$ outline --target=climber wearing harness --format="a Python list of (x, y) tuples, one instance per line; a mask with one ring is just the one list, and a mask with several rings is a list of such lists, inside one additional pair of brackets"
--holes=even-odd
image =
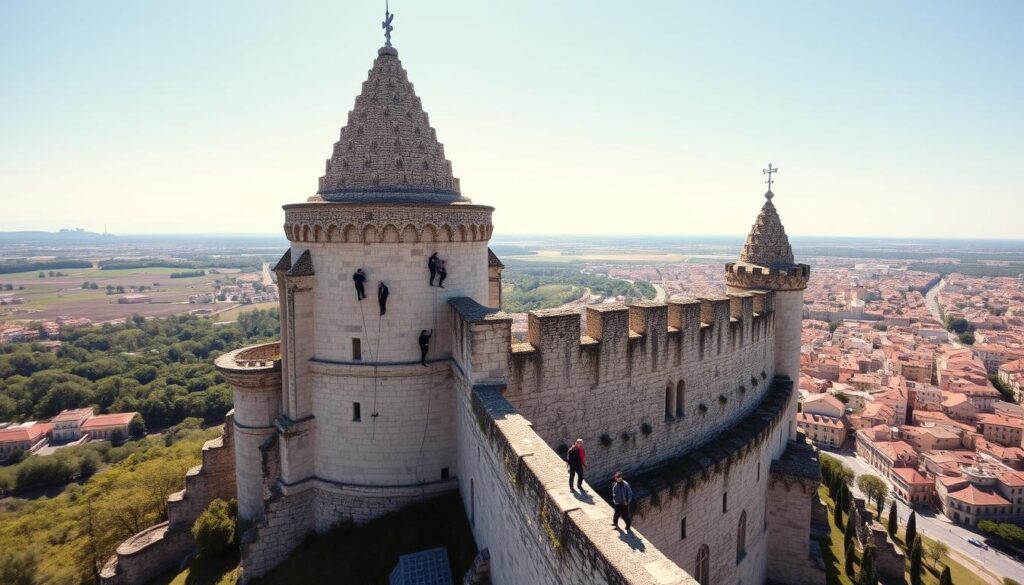
[(426, 367), (427, 366), (426, 359), (429, 349), (429, 341), (434, 331), (431, 329), (429, 334), (427, 330), (422, 330), (418, 340), (419, 345), (421, 352), (421, 364)]
[(389, 290), (387, 286), (381, 281), (378, 288), (378, 298), (381, 316), (385, 315), (386, 311), (386, 307), (387, 299), (389, 295)]
[(364, 286), (366, 279), (365, 273), (361, 267), (352, 276), (357, 294), (357, 300), (360, 301), (366, 297)]
[(429, 282), (430, 286), (434, 286), (434, 279), (436, 276), (438, 269), (439, 259), (436, 251), (429, 257), (427, 265), (430, 273), (430, 278)]
[(441, 260), (439, 265), (437, 269), (437, 273), (439, 277), (438, 286), (441, 288), (445, 288), (443, 284), (447, 276), (447, 269), (445, 260)]

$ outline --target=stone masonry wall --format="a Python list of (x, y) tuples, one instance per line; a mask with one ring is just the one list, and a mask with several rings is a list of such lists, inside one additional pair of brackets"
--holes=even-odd
[(120, 545), (101, 571), (101, 584), (106, 585), (139, 585), (175, 568), (194, 547), (191, 529), (195, 521), (214, 499), (233, 499), (236, 491), (233, 444), (233, 413), (228, 413), (222, 436), (206, 442), (202, 449), (202, 464), (187, 470), (185, 489), (171, 495), (168, 500), (168, 520), (134, 535)]
[[(708, 569), (709, 583), (765, 583), (768, 559), (778, 556), (773, 538), (769, 538), (767, 513), (775, 504), (769, 500), (769, 472), (772, 460), (780, 455), (780, 438), (784, 437), (786, 428), (781, 422), (789, 396), (793, 394), (791, 381), (778, 381), (754, 411), (704, 446), (642, 473), (627, 478), (631, 483), (637, 497), (636, 524), (659, 549), (686, 571), (695, 574), (699, 551), (706, 546), (709, 557)], [(739, 545), (740, 530), (744, 534), (742, 550)]]
[[(760, 402), (773, 376), (773, 296), (769, 293), (747, 293), (734, 296), (629, 305), (604, 305), (588, 308), (586, 335), (581, 337), (579, 316), (573, 313), (535, 312), (529, 316), (529, 343), (512, 346), (506, 396), (553, 449), (568, 445), (577, 438), (584, 438), (588, 456), (588, 480), (599, 485), (608, 484), (613, 470), (633, 472), (699, 446), (739, 420)], [(682, 392), (681, 411), (672, 397)]]
[(609, 529), (612, 509), (592, 493), (578, 497), (570, 493), (565, 485), (564, 462), (532, 430), (529, 425), (501, 395), (501, 388), (484, 386), (470, 388), (467, 380), (459, 379), (457, 413), (459, 434), (460, 488), (478, 547), (489, 551), (491, 582), (495, 584), (567, 585), (600, 583), (621, 584), (697, 585), (693, 579), (668, 559), (639, 532), (631, 536)]

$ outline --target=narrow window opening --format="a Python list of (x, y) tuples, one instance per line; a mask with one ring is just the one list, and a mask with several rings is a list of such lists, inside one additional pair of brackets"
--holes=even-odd
[(759, 461), (757, 464), (757, 480), (759, 483), (761, 472), (761, 464)]
[(676, 392), (675, 409), (675, 417), (683, 417), (685, 414), (685, 381), (680, 381), (677, 386)]
[(352, 408), (353, 416), (352, 420), (357, 422), (361, 421), (361, 406), (359, 402), (353, 402)]
[(353, 361), (361, 361), (361, 338), (352, 338), (352, 357)]
[(686, 539), (687, 535), (686, 520), (685, 516), (681, 521), (681, 540)]
[(665, 390), (665, 417), (669, 419), (674, 417), (676, 403), (675, 390), (674, 386), (670, 381)]
[(441, 481), (448, 480), (450, 476), (449, 467), (445, 467), (441, 469)]
[(725, 513), (728, 511), (728, 507), (727, 492), (723, 493), (722, 500), (722, 512)]

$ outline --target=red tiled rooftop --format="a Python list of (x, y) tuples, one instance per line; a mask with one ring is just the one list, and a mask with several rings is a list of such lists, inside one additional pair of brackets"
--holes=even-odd
[(51, 423), (66, 422), (70, 422), (80, 420), (92, 416), (93, 412), (92, 408), (79, 408), (81, 409), (64, 410), (50, 420)]
[(94, 416), (82, 424), (82, 430), (88, 430), (114, 426), (120, 426), (129, 424), (136, 414), (134, 411), (127, 413), (119, 413)]
[(893, 468), (893, 473), (899, 476), (905, 482), (910, 485), (932, 484), (934, 482), (913, 468)]
[(966, 488), (949, 494), (949, 498), (953, 498), (968, 504), (979, 506), (1007, 506), (1011, 503), (996, 493), (982, 490), (969, 483)]
[(0, 430), (0, 443), (28, 441), (35, 441), (47, 434), (51, 431), (53, 425), (46, 423), (36, 423), (26, 426), (15, 426)]

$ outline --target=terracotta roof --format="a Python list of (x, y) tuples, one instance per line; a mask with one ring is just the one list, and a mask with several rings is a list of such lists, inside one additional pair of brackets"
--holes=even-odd
[(0, 443), (29, 441), (33, 442), (52, 431), (52, 424), (46, 423), (34, 423), (29, 425), (20, 425), (0, 430)]
[(998, 493), (981, 490), (972, 484), (968, 484), (968, 486), (961, 490), (949, 494), (949, 497), (968, 504), (979, 506), (1007, 506), (1011, 504)]
[(81, 409), (64, 410), (50, 420), (51, 423), (65, 422), (69, 422), (83, 419), (93, 415), (93, 411), (92, 408), (79, 408)]
[(982, 414), (978, 416), (978, 422), (988, 425), (994, 425), (1020, 429), (1024, 429), (1024, 420), (1019, 419), (997, 414)]
[(94, 416), (82, 424), (82, 430), (89, 430), (117, 426), (128, 425), (137, 413), (133, 412), (127, 413), (118, 413)]
[(809, 424), (814, 424), (839, 429), (844, 428), (843, 422), (839, 419), (820, 415), (801, 412), (797, 414), (797, 421)]
[(905, 482), (910, 485), (932, 484), (934, 482), (913, 468), (893, 468), (893, 473), (899, 476)]

